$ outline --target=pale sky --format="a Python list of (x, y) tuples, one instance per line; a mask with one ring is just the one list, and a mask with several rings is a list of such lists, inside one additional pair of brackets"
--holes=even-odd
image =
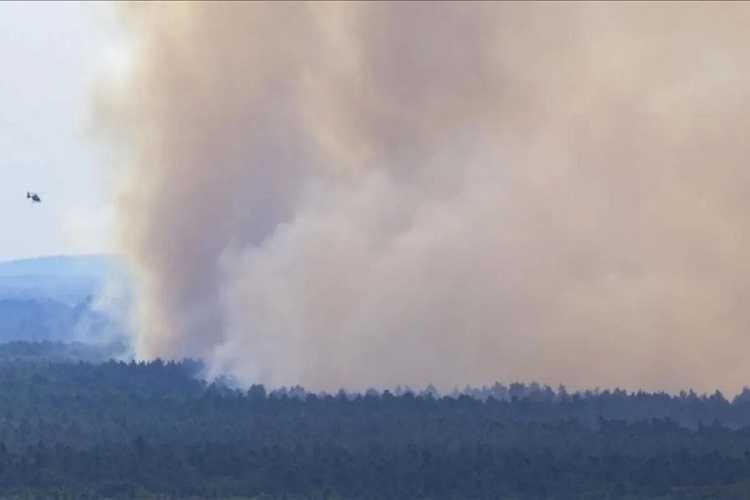
[[(95, 82), (119, 63), (121, 35), (118, 31), (112, 5), (103, 3), (0, 2), (0, 157), (0, 261), (35, 256), (102, 252), (111, 250), (108, 243), (111, 230), (111, 205), (104, 183), (106, 151), (91, 138), (92, 93)], [(43, 199), (42, 205), (31, 205), (25, 197), (27, 190), (38, 192)]]

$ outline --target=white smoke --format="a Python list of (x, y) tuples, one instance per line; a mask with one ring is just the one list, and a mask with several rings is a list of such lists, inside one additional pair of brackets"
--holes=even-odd
[(746, 32), (750, 9), (746, 4), (454, 3), (202, 3), (127, 5), (123, 13), (139, 45), (127, 85), (102, 90), (100, 107), (126, 165), (119, 206), (122, 246), (135, 270), (138, 302), (138, 353), (143, 357), (202, 357), (216, 373), (229, 372), (245, 381), (324, 388), (435, 384), (441, 387), (517, 379), (657, 389), (739, 389), (748, 379), (750, 272), (745, 249), (750, 222), (750, 172), (746, 166), (750, 46)]

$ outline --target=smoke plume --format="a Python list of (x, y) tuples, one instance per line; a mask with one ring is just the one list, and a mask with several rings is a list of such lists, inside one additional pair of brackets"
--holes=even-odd
[(521, 379), (574, 385), (737, 390), (750, 381), (750, 239), (750, 142), (745, 137), (750, 121), (750, 8), (747, 4), (539, 3), (170, 3), (126, 5), (121, 14), (136, 43), (134, 65), (126, 81), (100, 94), (101, 113), (120, 152), (119, 218), (122, 248), (134, 270), (137, 289), (137, 351), (142, 358), (205, 358), (214, 373), (231, 373), (245, 381), (323, 388), (434, 384), (443, 387)]

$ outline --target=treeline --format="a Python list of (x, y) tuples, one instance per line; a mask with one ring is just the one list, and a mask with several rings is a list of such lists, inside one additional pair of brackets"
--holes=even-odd
[(439, 396), (435, 390), (324, 394), (309, 393), (300, 388), (271, 391), (257, 385), (246, 390), (200, 380), (201, 366), (196, 362), (63, 363), (10, 360), (0, 364), (0, 490), (9, 498), (254, 498), (428, 499), (749, 498), (750, 488), (750, 394), (746, 392), (729, 402), (719, 392), (709, 396), (602, 390), (574, 393), (533, 384), (496, 385), (486, 397), (474, 393)]

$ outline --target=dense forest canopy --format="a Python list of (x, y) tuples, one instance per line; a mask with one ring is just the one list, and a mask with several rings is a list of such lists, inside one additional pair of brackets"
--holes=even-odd
[(11, 495), (68, 498), (144, 498), (161, 495), (168, 498), (302, 498), (403, 499), (712, 498), (738, 498), (750, 488), (750, 391), (728, 400), (719, 392), (710, 395), (653, 393), (600, 390), (573, 393), (536, 384), (512, 383), (442, 395), (431, 389), (325, 394), (307, 392), (301, 387), (268, 390), (259, 384), (240, 389), (221, 379), (210, 383), (200, 378), (200, 362), (82, 362), (51, 354), (67, 345), (17, 343), (0, 345), (0, 490)]

